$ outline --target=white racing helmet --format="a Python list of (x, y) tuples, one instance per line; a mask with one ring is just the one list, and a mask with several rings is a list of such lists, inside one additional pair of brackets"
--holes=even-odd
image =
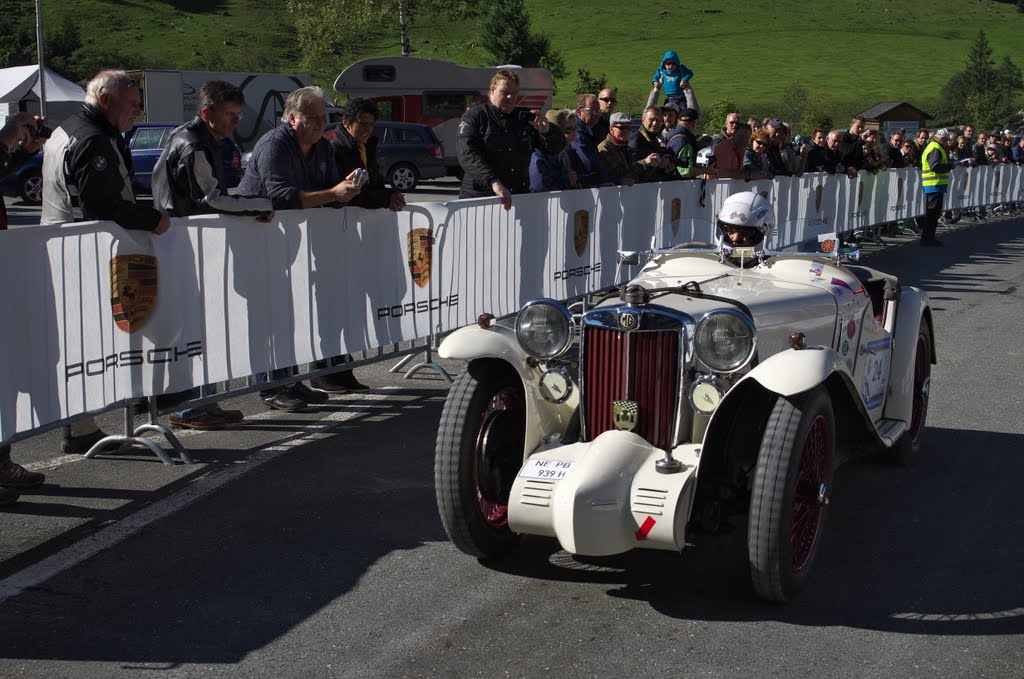
[(728, 196), (718, 213), (717, 225), (725, 244), (730, 244), (725, 232), (725, 227), (736, 227), (749, 230), (749, 237), (740, 245), (749, 246), (760, 245), (769, 236), (774, 225), (774, 208), (771, 202), (760, 194), (753, 191), (745, 191)]

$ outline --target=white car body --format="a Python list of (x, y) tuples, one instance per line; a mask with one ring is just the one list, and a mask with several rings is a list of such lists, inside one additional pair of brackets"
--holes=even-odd
[[(610, 555), (636, 548), (680, 551), (686, 543), (704, 462), (710, 456), (725, 465), (727, 442), (754, 441), (738, 431), (759, 421), (756, 410), (785, 398), (799, 402), (816, 391), (827, 395), (833, 415), (830, 434), (884, 448), (892, 448), (913, 425), (916, 447), (926, 413), (928, 381), (919, 368), (915, 393), (915, 352), (924, 351), (923, 362), (935, 362), (927, 294), (867, 267), (841, 265), (835, 257), (775, 253), (741, 265), (713, 250), (656, 252), (629, 285), (651, 290), (678, 289), (645, 302), (606, 301), (576, 316), (581, 348), (569, 398), (558, 404), (541, 379), (557, 362), (532, 359), (517, 340), (515, 330), (501, 325), (465, 328), (447, 337), (439, 351), (444, 358), (504, 361), (522, 381), (525, 404), (525, 431), (521, 465), (508, 495), (507, 526), (512, 533), (551, 536), (572, 554)], [(707, 314), (723, 312), (751, 317), (756, 331), (753, 360), (732, 371), (711, 371), (694, 352), (694, 329)], [(621, 430), (606, 413), (612, 400), (635, 410), (633, 431)], [(718, 405), (709, 416), (697, 412), (690, 395), (699, 381), (704, 399)], [(829, 482), (840, 455), (828, 449), (823, 479)], [(575, 442), (564, 441), (576, 411), (582, 420)], [(827, 505), (829, 488), (821, 481), (819, 502)], [(766, 598), (784, 600), (791, 594), (765, 593)], [(689, 282), (699, 294), (678, 290)], [(757, 450), (738, 453), (756, 459)], [(915, 422), (914, 395), (920, 407)]]

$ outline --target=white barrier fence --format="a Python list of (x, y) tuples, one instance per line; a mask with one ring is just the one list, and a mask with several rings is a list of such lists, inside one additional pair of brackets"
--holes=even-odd
[[(713, 238), (713, 217), (725, 197), (744, 187), (766, 192), (775, 204), (780, 226), (773, 246), (780, 247), (835, 231), (845, 232), (924, 213), (917, 171), (899, 170), (854, 178), (817, 174), (746, 184), (733, 181), (679, 182), (516, 196), (510, 212), (503, 211), (495, 198), (411, 205), (401, 213), (353, 208), (280, 212), (274, 225), (219, 215), (176, 220), (168, 234), (157, 237), (98, 222), (0, 232), (0, 285), (2, 289), (0, 440), (128, 399), (170, 392), (438, 334), (474, 322), (480, 313), (509, 314), (534, 297), (568, 298), (613, 284), (616, 251)], [(1021, 167), (1001, 166), (954, 171), (949, 206), (969, 207), (1023, 198)]]

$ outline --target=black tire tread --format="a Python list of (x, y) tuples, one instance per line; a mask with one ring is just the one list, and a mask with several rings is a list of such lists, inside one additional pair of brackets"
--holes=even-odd
[(435, 451), (435, 488), (438, 508), (443, 527), (452, 543), (462, 552), (481, 559), (498, 556), (515, 548), (521, 536), (510, 532), (506, 535), (500, 535), (484, 526), (483, 531), (477, 530), (467, 518), (477, 511), (476, 507), (467, 503), (459, 483), (461, 466), (463, 462), (462, 447), (466, 434), (467, 422), (466, 413), (480, 396), (482, 383), (502, 379), (501, 373), (487, 363), (473, 362), (457, 377), (451, 388), (442, 411)]

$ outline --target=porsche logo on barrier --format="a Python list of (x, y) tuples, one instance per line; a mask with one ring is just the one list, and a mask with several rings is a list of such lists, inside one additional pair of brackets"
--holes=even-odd
[(432, 247), (434, 240), (431, 228), (415, 228), (408, 235), (408, 262), (410, 274), (414, 284), (421, 288), (426, 287), (430, 280), (432, 256)]
[(820, 215), (822, 202), (823, 185), (818, 185), (815, 189), (815, 205), (816, 213)]
[(961, 184), (961, 188), (962, 192), (966, 194), (967, 192), (968, 178), (966, 172), (962, 177)]
[(863, 202), (864, 192), (864, 182), (858, 182), (857, 207), (860, 208)]
[(110, 259), (111, 308), (116, 326), (125, 333), (131, 333), (140, 329), (147, 323), (156, 307), (158, 288), (158, 259), (153, 255), (120, 255)]
[(621, 328), (628, 331), (636, 328), (639, 324), (639, 318), (637, 314), (633, 313), (621, 313), (618, 320)]
[(589, 236), (589, 212), (586, 210), (579, 210), (574, 213), (573, 222), (573, 236), (575, 251), (578, 256), (582, 256), (585, 252)]
[(896, 203), (902, 202), (904, 185), (904, 178), (900, 175), (897, 182), (897, 192)]
[(681, 199), (677, 198), (673, 198), (671, 202), (671, 212), (670, 219), (671, 229), (673, 236), (678, 235), (679, 225), (680, 227), (681, 211)]
[(613, 401), (613, 423), (616, 429), (627, 431), (633, 431), (636, 427), (638, 423), (639, 407), (635, 401), (621, 400)]

